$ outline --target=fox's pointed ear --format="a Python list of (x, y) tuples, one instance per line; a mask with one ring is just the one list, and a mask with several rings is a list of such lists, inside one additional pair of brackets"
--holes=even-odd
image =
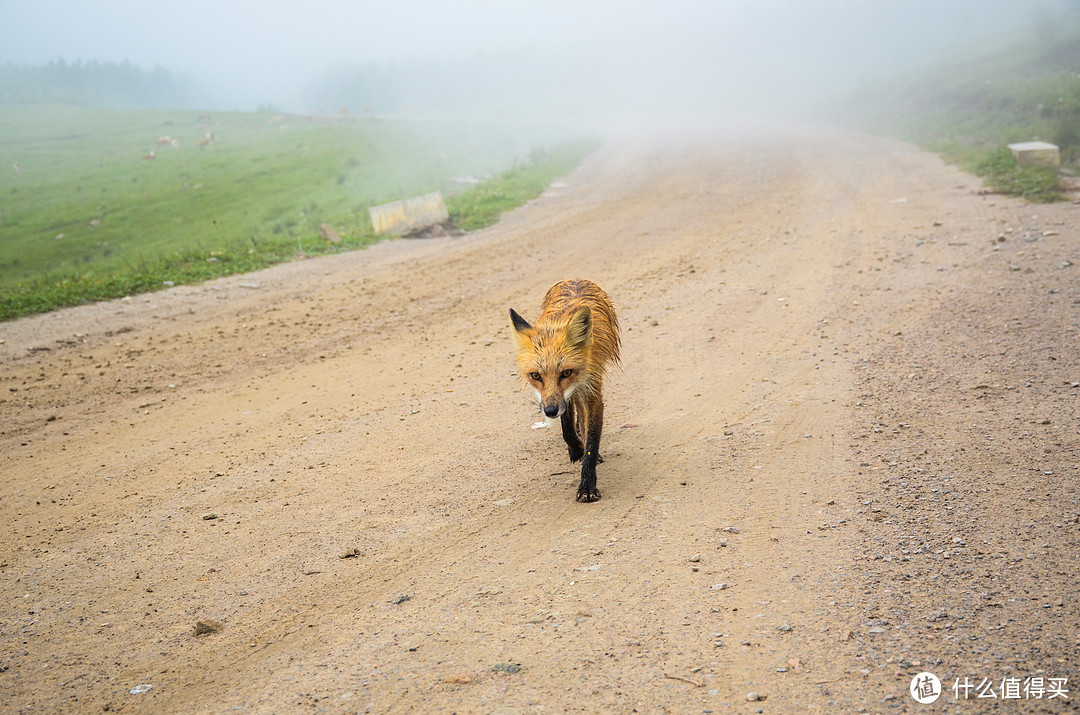
[(588, 306), (582, 306), (574, 316), (567, 329), (567, 337), (570, 344), (574, 346), (584, 347), (592, 339), (592, 320), (591, 311)]
[(511, 308), (509, 312), (512, 324), (515, 330), (519, 333), (521, 333), (532, 330), (532, 326), (515, 311)]

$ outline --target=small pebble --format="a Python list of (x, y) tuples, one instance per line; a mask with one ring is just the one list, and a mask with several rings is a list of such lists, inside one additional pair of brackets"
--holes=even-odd
[(473, 678), (471, 674), (467, 672), (462, 672), (460, 673), (446, 676), (443, 680), (444, 683), (455, 684), (468, 684), (472, 682)]
[(223, 625), (219, 622), (209, 619), (201, 619), (197, 621), (196, 620), (194, 632), (196, 636), (201, 636), (216, 633), (223, 629)]

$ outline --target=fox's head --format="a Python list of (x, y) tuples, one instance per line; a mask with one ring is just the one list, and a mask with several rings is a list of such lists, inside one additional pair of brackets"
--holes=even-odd
[(548, 418), (560, 417), (566, 410), (568, 401), (575, 391), (589, 388), (587, 370), (589, 349), (592, 341), (592, 315), (589, 307), (583, 306), (572, 313), (556, 316), (543, 315), (534, 328), (511, 308), (510, 315), (518, 344), (517, 359), (522, 380), (534, 389), (542, 412)]

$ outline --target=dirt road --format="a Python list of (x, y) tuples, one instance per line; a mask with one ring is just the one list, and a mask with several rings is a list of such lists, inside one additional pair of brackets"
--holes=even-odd
[[(945, 692), (932, 708), (969, 712), (986, 707), (987, 680), (1001, 712), (1068, 711), (1080, 700), (1080, 465), (1080, 207), (1069, 202), (1044, 207), (980, 193), (978, 181), (900, 142), (824, 130), (772, 129), (768, 135), (729, 134), (676, 143), (613, 141), (544, 197), (468, 238), (389, 242), (367, 251), (294, 263), (255, 274), (0, 325), (0, 595), (0, 709), (6, 712), (443, 712), (447, 713), (913, 711), (909, 682), (922, 671), (935, 673)], [(515, 379), (508, 307), (534, 318), (545, 288), (566, 277), (590, 277), (610, 293), (624, 326), (623, 367), (609, 375), (599, 503), (575, 503), (577, 475), (555, 430), (533, 429), (537, 405)]]

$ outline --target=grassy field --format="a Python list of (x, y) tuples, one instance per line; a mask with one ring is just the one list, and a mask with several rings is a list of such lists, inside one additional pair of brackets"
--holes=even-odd
[[(500, 126), (459, 123), (392, 122), (358, 118), (327, 118), (317, 121), (297, 116), (221, 113), (208, 117), (185, 111), (125, 111), (48, 106), (0, 107), (0, 319), (256, 269), (294, 257), (355, 248), (374, 242), (367, 206), (441, 189), (447, 197), (452, 219), (465, 229), (494, 223), (499, 212), (539, 194), (554, 177), (567, 172), (596, 145), (590, 141), (529, 150), (535, 136)], [(317, 235), (320, 223), (330, 223), (344, 239), (333, 245)], [(481, 178), (479, 186), (453, 181), (460, 177)]]
[(912, 75), (868, 87), (843, 108), (843, 113), (865, 128), (896, 134), (938, 152), (963, 168), (985, 178), (990, 188), (1038, 202), (1060, 198), (1059, 176), (1045, 169), (1018, 169), (1005, 146), (1010, 143), (1035, 140), (1047, 141), (1059, 145), (1063, 169), (1073, 172), (1080, 167), (1080, 36), (1062, 31), (1063, 36), (1052, 40), (1042, 37), (996, 49), (975, 60), (934, 66)]

